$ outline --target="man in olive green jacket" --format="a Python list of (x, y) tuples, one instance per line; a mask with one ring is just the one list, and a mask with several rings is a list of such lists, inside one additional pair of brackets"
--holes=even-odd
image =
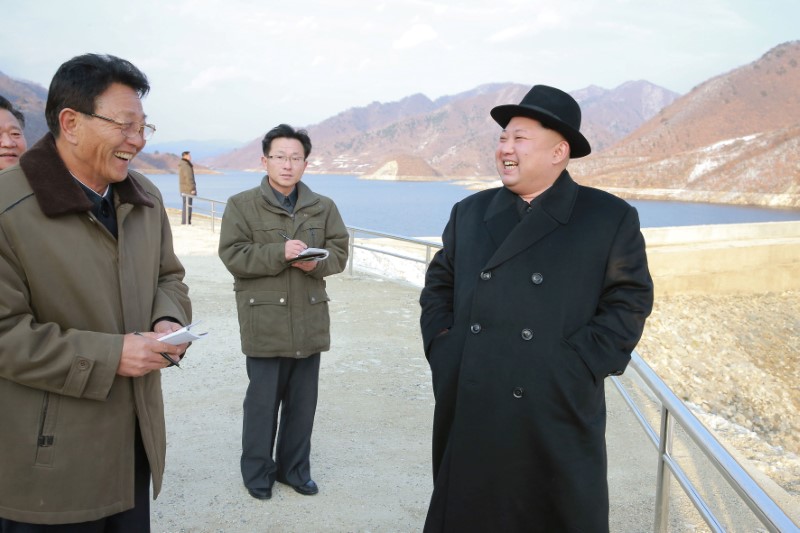
[(50, 524), (48, 531), (149, 531), (149, 488), (151, 472), (154, 498), (160, 491), (166, 451), (165, 422), (159, 370), (171, 364), (160, 353), (179, 359), (187, 345), (174, 346), (155, 340), (190, 320), (191, 308), (182, 265), (173, 252), (171, 232), (159, 190), (145, 177), (128, 169), (129, 160), (142, 149), (151, 126), (145, 123), (140, 99), (149, 89), (148, 79), (129, 62), (115, 57), (89, 54), (71, 59), (59, 68), (49, 89), (46, 113), (50, 132), (23, 155), (19, 165), (0, 173), (0, 531), (39, 531), (37, 524)]
[[(333, 200), (315, 193), (300, 181), (312, 146), (306, 133), (283, 124), (269, 131), (262, 142), (262, 161), (267, 173), (260, 186), (231, 197), (227, 203), (221, 226), (219, 256), (234, 277), (242, 350), (247, 357), (247, 369), (250, 382), (244, 403), (243, 444), (241, 467), (244, 484), (253, 498), (269, 500), (275, 480), (289, 485), (303, 495), (313, 495), (319, 490), (310, 475), (310, 441), (316, 406), (320, 352), (329, 350), (330, 340), (328, 305), (325, 277), (343, 271), (347, 260), (349, 235)], [(322, 261), (295, 261), (300, 253), (310, 247), (327, 249), (330, 255)], [(274, 461), (271, 452), (275, 442), (279, 408), (281, 429), (278, 434)]]

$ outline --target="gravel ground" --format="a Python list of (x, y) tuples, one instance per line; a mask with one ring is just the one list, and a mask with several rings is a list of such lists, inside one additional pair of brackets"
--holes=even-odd
[(791, 494), (800, 497), (800, 363), (800, 295), (796, 290), (780, 293), (731, 295), (673, 296), (658, 299), (637, 350), (679, 397), (693, 408), (706, 425), (716, 432), (722, 442), (738, 451)]

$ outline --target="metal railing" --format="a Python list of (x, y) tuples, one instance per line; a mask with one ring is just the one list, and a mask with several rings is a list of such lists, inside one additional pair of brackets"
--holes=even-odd
[[(352, 276), (354, 267), (354, 254), (356, 249), (362, 249), (368, 251), (419, 263), (426, 266), (430, 262), (436, 250), (440, 249), (442, 246), (437, 243), (381, 232), (355, 227), (348, 226), (347, 228), (350, 235), (349, 246), (348, 273)], [(390, 239), (394, 241), (417, 245), (425, 248), (425, 259), (403, 254), (373, 246), (362, 243), (357, 243), (356, 239), (357, 235), (363, 235), (371, 237), (384, 238)]]
[[(182, 201), (184, 210), (187, 209), (187, 203), (191, 198), (192, 202), (192, 212), (207, 215), (210, 219), (212, 233), (214, 232), (216, 227), (216, 220), (221, 220), (226, 202), (208, 198), (205, 198), (185, 193), (181, 193)], [(207, 202), (208, 207), (204, 206)], [(198, 206), (198, 202), (200, 202), (200, 206)]]
[[(431, 261), (434, 252), (441, 248), (441, 244), (402, 236), (355, 227), (346, 226), (350, 236), (349, 243), (348, 274), (353, 275), (355, 250), (360, 249), (426, 265)], [(215, 232), (217, 221), (221, 220), (226, 202), (197, 196), (186, 193), (181, 193), (183, 208), (186, 209), (186, 204), (191, 197), (193, 213), (209, 216), (211, 225), (211, 231)], [(356, 242), (357, 236), (364, 236), (390, 239), (395, 241), (418, 245), (425, 249), (425, 259), (397, 253), (391, 250), (383, 249)], [(207, 208), (204, 203), (208, 204)]]
[(612, 377), (611, 380), (658, 451), (656, 498), (654, 532), (659, 533), (667, 532), (670, 494), (670, 475), (674, 476), (685, 493), (712, 531), (719, 532), (725, 531), (718, 518), (680, 465), (677, 457), (672, 453), (673, 431), (675, 423), (679, 425), (691, 441), (716, 469), (767, 531), (776, 532), (798, 531), (798, 527), (719, 442), (688, 408), (644, 361), (638, 353), (633, 351), (626, 373), (633, 370), (660, 404), (660, 426), (658, 432), (651, 426), (639, 404), (633, 399), (630, 389), (624, 385), (619, 377)]
[[(683, 430), (688, 438), (720, 474), (725, 482), (735, 493), (767, 531), (779, 533), (800, 530), (791, 519), (719, 442), (686, 406), (644, 361), (638, 353), (633, 351), (626, 375), (633, 371), (646, 387), (646, 393), (654, 397), (660, 405), (660, 422), (658, 431), (649, 423), (641, 405), (633, 398), (633, 390), (625, 385), (619, 377), (611, 377), (612, 382), (642, 427), (647, 436), (658, 452), (657, 480), (654, 529), (655, 533), (665, 533), (668, 529), (671, 475), (675, 478), (691, 502), (712, 531), (719, 532), (726, 531), (720, 521), (679, 463), (672, 450), (673, 435), (675, 424)], [(348, 273), (353, 274), (355, 250), (359, 249), (428, 265), (436, 250), (441, 248), (440, 244), (367, 229), (347, 226), (350, 236)], [(423, 246), (425, 250), (425, 259), (403, 254), (394, 251), (356, 242), (357, 235), (388, 239), (402, 243)], [(198, 211), (211, 216), (211, 227), (214, 232), (216, 214), (224, 211), (225, 202), (192, 196), (196, 200), (210, 203), (210, 209)], [(224, 206), (221, 211), (217, 206)]]

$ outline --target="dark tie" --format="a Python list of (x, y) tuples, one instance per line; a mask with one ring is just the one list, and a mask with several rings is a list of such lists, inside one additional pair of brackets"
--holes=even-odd
[(94, 213), (96, 217), (108, 230), (117, 239), (117, 226), (115, 212), (108, 198), (102, 197), (95, 207)]

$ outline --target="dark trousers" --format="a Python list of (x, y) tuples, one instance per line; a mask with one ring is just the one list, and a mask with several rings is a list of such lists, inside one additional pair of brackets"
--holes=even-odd
[(311, 437), (317, 401), (320, 359), (320, 352), (303, 359), (278, 357), (272, 358), (247, 357), (246, 365), (249, 382), (243, 406), (243, 423), (241, 468), (244, 485), (250, 489), (271, 488), (275, 480), (294, 486), (302, 485), (310, 479), (310, 461)]
[(189, 197), (182, 197), (183, 202), (182, 205), (182, 218), (181, 224), (191, 224), (192, 206), (193, 198)]
[(0, 533), (150, 533), (150, 486), (151, 472), (137, 423), (135, 449), (135, 499), (134, 508), (97, 520), (86, 522), (66, 524), (49, 525), (22, 523), (0, 518)]

